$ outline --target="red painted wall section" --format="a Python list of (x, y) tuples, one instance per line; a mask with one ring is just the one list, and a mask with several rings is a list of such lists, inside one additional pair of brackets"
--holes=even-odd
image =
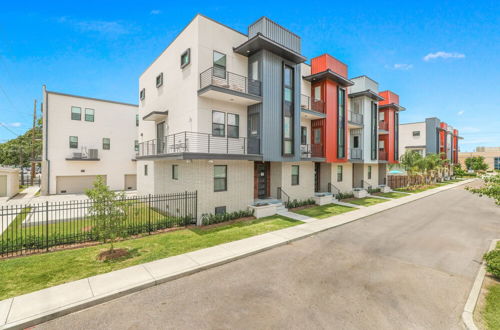
[(325, 71), (329, 69), (334, 72), (346, 78), (348, 74), (348, 69), (347, 65), (343, 63), (329, 54), (323, 54), (323, 55), (316, 57), (311, 60), (311, 74), (319, 73)]
[(388, 90), (387, 90), (385, 91), (379, 92), (379, 95), (385, 99), (381, 101), (380, 100), (379, 105), (385, 105), (394, 103), (395, 104), (399, 105), (399, 96), (393, 92)]
[[(443, 129), (439, 132), (440, 148), (440, 153), (446, 153), (447, 151), (445, 148), (445, 143), (446, 135), (447, 125), (445, 122), (441, 122), (440, 124), (440, 128)], [(444, 157), (446, 157), (445, 155)]]
[(454, 153), (453, 158), (453, 163), (458, 163), (458, 139), (459, 133), (457, 129), (454, 129), (453, 132), (454, 136), (453, 137), (453, 149)]
[[(379, 141), (384, 141), (384, 149), (378, 149), (387, 152), (387, 159), (388, 163), (394, 164), (399, 163), (399, 160), (394, 158), (395, 148), (395, 113), (398, 111), (396, 107), (390, 107), (379, 110), (382, 113), (384, 113), (384, 122), (388, 122), (388, 134), (379, 135)], [(394, 104), (399, 105), (399, 96), (395, 93), (388, 90), (386, 91), (379, 92), (379, 95), (385, 99), (381, 101), (379, 103), (380, 106)]]

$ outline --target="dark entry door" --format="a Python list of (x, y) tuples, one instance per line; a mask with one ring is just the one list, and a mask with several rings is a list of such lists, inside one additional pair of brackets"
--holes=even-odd
[(321, 188), (320, 181), (321, 173), (320, 168), (321, 170), (321, 164), (317, 162), (315, 164), (314, 178), (314, 182), (315, 186), (314, 185), (315, 192), (320, 192), (320, 186)]
[(256, 192), (254, 194), (257, 198), (261, 199), (266, 198), (269, 196), (268, 189), (268, 177), (267, 164), (265, 163), (255, 163), (255, 188)]
[(158, 154), (162, 154), (163, 153), (164, 139), (164, 132), (165, 122), (161, 122), (156, 125), (157, 145), (157, 152)]

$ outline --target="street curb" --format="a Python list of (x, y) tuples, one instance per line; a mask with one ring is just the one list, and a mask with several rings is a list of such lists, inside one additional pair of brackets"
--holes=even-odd
[[(16, 297), (8, 298), (0, 303), (10, 301), (10, 307), (6, 314), (0, 313), (0, 329), (23, 329), (75, 312), (154, 286), (228, 263), (278, 247), (282, 246), (349, 223), (360, 220), (372, 215), (431, 196), (440, 192), (444, 191), (472, 182), (473, 178), (448, 185), (436, 188), (419, 193), (412, 194), (392, 201), (399, 201), (403, 200), (403, 203), (397, 203), (388, 207), (383, 207), (385, 203), (378, 204), (353, 211), (366, 210), (373, 210), (368, 214), (360, 215), (352, 219), (347, 219), (339, 223), (330, 226), (325, 220), (337, 218), (343, 215), (349, 215), (350, 212), (339, 215), (302, 224), (292, 228), (296, 228), (300, 226), (319, 224), (319, 228), (314, 228), (311, 232), (304, 231), (303, 235), (291, 238), (287, 238), (280, 236), (279, 231), (269, 232), (261, 235), (272, 235), (283, 239), (279, 242), (275, 242), (258, 247), (250, 251), (245, 251), (217, 260), (178, 271), (178, 272), (146, 280), (140, 283), (136, 283), (110, 292), (51, 309), (10, 323), (6, 323), (12, 308), (13, 302)], [(419, 198), (412, 199), (404, 201), (405, 197), (418, 196)], [(147, 263), (131, 267), (135, 267), (144, 267)], [(219, 245), (222, 249), (229, 242)], [(259, 237), (259, 235), (246, 238), (249, 239)], [(51, 288), (40, 290), (41, 291), (46, 290)]]
[[(464, 307), (464, 310), (462, 314), (462, 320), (467, 330), (479, 330), (475, 324), (473, 315), (481, 290), (482, 286), (486, 273), (486, 265), (484, 261), (483, 261), (479, 269), (468, 298)], [(497, 244), (500, 240), (498, 239), (493, 239), (487, 252), (494, 250)]]

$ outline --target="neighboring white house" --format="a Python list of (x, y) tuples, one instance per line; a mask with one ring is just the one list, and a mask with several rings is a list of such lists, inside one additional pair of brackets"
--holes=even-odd
[(137, 105), (47, 91), (44, 85), (43, 90), (43, 142), (41, 191), (43, 195), (52, 194), (81, 193), (90, 187), (98, 175), (104, 177), (108, 186), (114, 190), (136, 190), (136, 173), (135, 150), (137, 146), (137, 117), (138, 109)]
[(20, 170), (16, 168), (6, 168), (2, 167), (0, 170), (0, 197), (6, 197), (11, 198), (19, 192), (19, 176)]
[(423, 156), (427, 155), (426, 154), (426, 122), (417, 122), (413, 123), (399, 124), (399, 155), (403, 155), (406, 151), (410, 150), (415, 151), (419, 153)]

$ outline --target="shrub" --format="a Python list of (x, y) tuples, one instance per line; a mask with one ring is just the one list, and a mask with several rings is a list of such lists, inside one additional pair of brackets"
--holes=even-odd
[(312, 205), (316, 203), (315, 202), (314, 199), (310, 198), (309, 199), (301, 200), (294, 199), (294, 200), (287, 202), (285, 202), (285, 207), (288, 208), (295, 208), (308, 205)]
[(379, 188), (370, 188), (372, 187), (368, 188), (368, 193), (372, 194), (374, 193), (381, 192), (381, 189)]
[(231, 212), (220, 214), (202, 214), (202, 225), (209, 225), (228, 221), (240, 218), (248, 217), (253, 216), (253, 208), (252, 210), (246, 209), (248, 210), (243, 210), (239, 211)]
[(486, 267), (488, 272), (492, 274), (494, 276), (500, 279), (500, 249), (495, 249), (485, 254), (484, 258), (486, 262)]
[(336, 198), (340, 200), (343, 199), (354, 198), (354, 193), (345, 193), (339, 192), (341, 193), (338, 193), (336, 197), (338, 197)]

